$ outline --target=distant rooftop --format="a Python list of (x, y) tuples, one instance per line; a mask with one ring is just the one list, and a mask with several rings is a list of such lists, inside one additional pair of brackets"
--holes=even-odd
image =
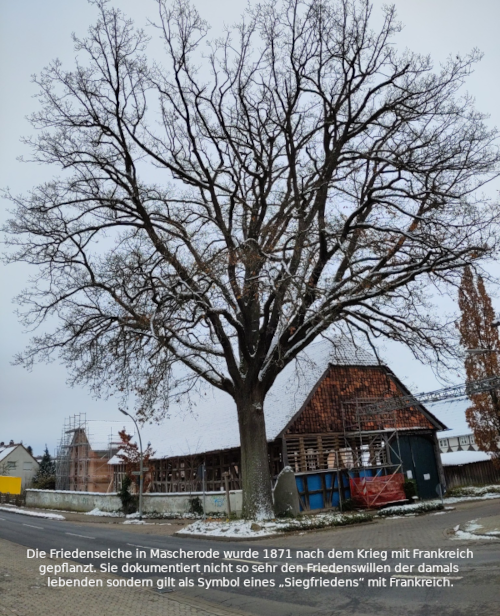
[(477, 462), (490, 461), (491, 459), (491, 454), (480, 451), (457, 451), (455, 452), (441, 453), (441, 459), (443, 466), (465, 465)]
[(453, 400), (440, 402), (426, 405), (430, 412), (436, 416), (440, 421), (451, 429), (443, 431), (438, 433), (438, 438), (448, 438), (472, 434), (472, 431), (466, 420), (465, 412), (471, 403), (469, 399), (463, 400)]
[(18, 447), (18, 443), (14, 445), (0, 447), (0, 462), (4, 459)]

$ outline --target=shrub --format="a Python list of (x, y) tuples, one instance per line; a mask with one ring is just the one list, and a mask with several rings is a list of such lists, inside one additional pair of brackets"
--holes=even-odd
[(121, 501), (122, 505), (122, 512), (126, 515), (137, 512), (137, 497), (131, 494), (130, 489), (132, 482), (129, 476), (127, 474), (123, 480), (118, 495)]
[(424, 502), (412, 504), (410, 505), (392, 506), (379, 510), (378, 514), (380, 517), (405, 515), (410, 514), (418, 514), (442, 510), (444, 509), (442, 503), (433, 501), (428, 502)]
[(416, 481), (412, 479), (406, 479), (404, 483), (404, 489), (405, 495), (408, 500), (412, 500), (413, 497), (418, 495), (417, 486)]
[(195, 515), (203, 515), (204, 511), (203, 509), (203, 505), (201, 499), (198, 497), (192, 497), (189, 501), (190, 513), (194, 514)]
[(342, 511), (352, 511), (356, 509), (357, 507), (355, 503), (352, 499), (347, 499), (343, 501), (342, 502)]
[(452, 488), (446, 492), (446, 497), (478, 497), (493, 493), (500, 493), (500, 485), (487, 485), (485, 486), (461, 486)]

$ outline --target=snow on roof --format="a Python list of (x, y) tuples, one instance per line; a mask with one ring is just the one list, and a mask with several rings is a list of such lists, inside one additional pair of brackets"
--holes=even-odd
[(8, 446), (3, 448), (0, 448), (0, 461), (4, 459), (18, 447), (17, 443), (16, 445), (12, 446)]
[(455, 451), (457, 452), (441, 453), (441, 459), (443, 466), (463, 465), (478, 462), (487, 461), (491, 460), (491, 454), (480, 451)]
[(473, 433), (467, 422), (465, 416), (465, 412), (471, 403), (469, 399), (463, 400), (453, 400), (440, 402), (426, 405), (429, 411), (433, 414), (443, 423), (451, 429), (438, 432), (438, 438), (447, 438), (468, 435)]
[[(235, 448), (240, 446), (236, 409), (234, 401), (228, 394), (214, 388), (208, 389), (192, 401), (190, 411), (182, 407), (170, 407), (168, 417), (160, 424), (146, 424), (141, 429), (143, 447), (149, 440), (154, 451), (153, 458), (158, 459)], [(307, 399), (313, 388), (325, 372), (329, 364), (337, 365), (378, 366), (379, 362), (374, 355), (344, 340), (331, 342), (324, 339), (311, 345), (304, 351), (280, 373), (267, 396), (264, 405), (267, 438), (270, 442), (275, 439), (299, 410)]]
[(135, 435), (135, 427), (132, 421), (114, 420), (109, 421), (101, 420), (87, 420), (86, 431), (87, 438), (93, 451), (101, 451), (108, 450), (112, 442), (115, 448), (120, 439), (117, 433), (124, 429), (130, 434)]

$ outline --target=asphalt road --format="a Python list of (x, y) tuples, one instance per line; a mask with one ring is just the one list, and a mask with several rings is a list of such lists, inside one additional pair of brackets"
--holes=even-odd
[[(145, 534), (129, 531), (125, 526), (79, 524), (25, 516), (0, 511), (0, 537), (32, 549), (44, 550), (113, 550), (132, 551), (132, 557), (113, 559), (77, 558), (72, 560), (93, 565), (97, 571), (103, 562), (118, 565), (117, 575), (141, 578), (166, 579), (174, 593), (200, 597), (207, 601), (235, 608), (261, 616), (289, 616), (330, 615), (371, 616), (375, 614), (422, 616), (498, 616), (500, 612), (500, 540), (454, 541), (450, 530), (458, 524), (464, 525), (472, 519), (500, 514), (500, 500), (467, 504), (445, 514), (387, 520), (371, 524), (252, 542), (223, 542)], [(182, 571), (163, 574), (145, 572), (121, 573), (121, 567), (128, 563), (143, 566), (154, 564), (183, 564), (195, 570), (187, 573)], [(222, 559), (181, 558), (151, 558), (151, 549), (169, 550), (220, 551)], [(380, 571), (356, 573), (307, 571), (308, 562), (316, 566), (347, 565), (373, 563)], [(467, 558), (432, 558), (415, 557), (413, 549), (439, 550), (471, 550), (474, 556)], [(421, 572), (417, 566), (423, 562), (429, 564), (458, 565), (459, 572)], [(411, 577), (418, 584), (435, 583), (451, 585), (443, 587), (401, 587)], [(219, 584), (222, 577), (234, 585), (239, 577), (239, 586), (206, 588), (208, 584)], [(193, 579), (194, 587), (179, 587), (180, 580)], [(213, 562), (226, 571), (203, 571)], [(222, 554), (232, 550), (252, 550), (249, 554)], [(342, 550), (342, 556), (328, 558), (331, 549)], [(395, 573), (394, 567), (398, 561), (408, 568)], [(403, 558), (397, 556), (392, 550), (410, 550)], [(327, 586), (315, 586), (314, 579), (326, 580)], [(390, 574), (381, 570), (385, 564), (391, 566)], [(49, 560), (39, 559), (37, 564), (51, 564)], [(358, 586), (344, 586), (358, 579)], [(304, 571), (292, 571), (300, 564)], [(357, 552), (371, 549), (375, 552)]]

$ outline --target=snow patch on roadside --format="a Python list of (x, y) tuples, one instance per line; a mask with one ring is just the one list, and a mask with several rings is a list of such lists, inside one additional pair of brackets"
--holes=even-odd
[(482, 495), (472, 496), (453, 497), (445, 498), (445, 503), (449, 503), (453, 504), (455, 503), (475, 501), (496, 499), (500, 498), (500, 493), (494, 492), (490, 493), (489, 492)]
[(91, 511), (85, 513), (85, 515), (103, 517), (121, 517), (124, 515), (123, 514), (116, 512), (110, 512), (102, 511), (98, 508), (96, 508)]
[(454, 528), (455, 534), (451, 539), (460, 540), (480, 540), (484, 539), (489, 540), (496, 540), (500, 539), (500, 537), (494, 536), (495, 531), (489, 533), (485, 533), (477, 534), (477, 530), (478, 531), (484, 527), (476, 520), (472, 520), (465, 525), (464, 530), (460, 530), (460, 527), (458, 526)]
[(456, 494), (457, 497), (476, 497), (494, 493), (500, 494), (500, 485), (490, 484), (492, 485), (482, 486), (481, 487), (475, 486), (465, 486), (453, 488), (450, 490), (451, 494)]
[(470, 520), (472, 521), (468, 522), (465, 528), (466, 531), (474, 533), (472, 532), (482, 529), (483, 527), (482, 525), (477, 523), (477, 520)]
[[(216, 537), (233, 537), (237, 538), (246, 537), (262, 537), (276, 534), (286, 525), (275, 522), (267, 522), (263, 521), (258, 523), (246, 520), (224, 522), (206, 521), (200, 520), (180, 530), (177, 534), (195, 534)], [(251, 526), (258, 527), (260, 529), (252, 530)]]
[(337, 513), (327, 513), (295, 518), (286, 518), (263, 521), (247, 520), (228, 520), (224, 521), (206, 520), (199, 520), (177, 532), (177, 534), (190, 535), (203, 535), (209, 537), (243, 538), (272, 536), (285, 532), (342, 526), (370, 521), (373, 517), (366, 513), (346, 515)]
[(443, 504), (439, 501), (426, 501), (424, 502), (413, 503), (406, 505), (399, 505), (386, 507), (380, 510), (378, 514), (380, 517), (384, 517), (396, 515), (412, 516), (422, 513), (443, 509)]
[(498, 540), (498, 538), (492, 536), (484, 535), (479, 535), (466, 531), (458, 530), (454, 532), (456, 534), (450, 538), (453, 540), (484, 540), (482, 539), (489, 540)]
[[(441, 513), (455, 509), (449, 505), (466, 502), (496, 499), (500, 498), (500, 492), (490, 492), (486, 491), (482, 488), (470, 488), (470, 494), (474, 494), (477, 489), (476, 495), (461, 496), (445, 498), (444, 502), (446, 506), (443, 507), (440, 499), (429, 500), (411, 504), (388, 507), (380, 510), (378, 514), (381, 517), (397, 515), (403, 515), (407, 516), (421, 513), (425, 513), (441, 509), (445, 509)], [(494, 486), (489, 487), (491, 490)]]
[(14, 507), (0, 507), (0, 511), (3, 511), (34, 517), (57, 520), (67, 520), (64, 516), (57, 514), (45, 513), (41, 513), (30, 511), (24, 510)]

